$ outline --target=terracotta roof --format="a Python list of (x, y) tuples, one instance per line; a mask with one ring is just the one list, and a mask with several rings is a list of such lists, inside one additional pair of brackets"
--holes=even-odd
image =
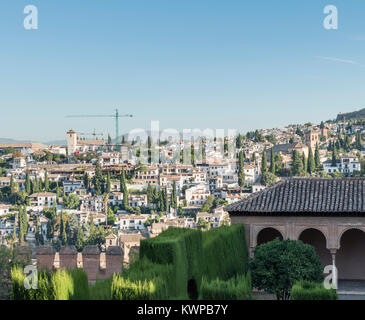
[(298, 214), (307, 215), (322, 213), (333, 215), (341, 213), (363, 215), (365, 214), (365, 178), (340, 178), (336, 179), (330, 178), (292, 178), (285, 179), (259, 192), (255, 193), (240, 201), (227, 206), (226, 209), (230, 214), (245, 215), (283, 214), (292, 215)]
[(138, 233), (139, 234), (122, 234), (120, 237), (120, 241), (124, 243), (133, 242), (137, 242), (143, 239), (142, 235)]
[(30, 197), (32, 198), (37, 197), (53, 197), (54, 195), (54, 197), (58, 196), (54, 193), (45, 192), (43, 193), (36, 193), (29, 196)]

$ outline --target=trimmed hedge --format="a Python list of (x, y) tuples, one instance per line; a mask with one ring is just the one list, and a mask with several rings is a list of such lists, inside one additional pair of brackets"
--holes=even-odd
[(248, 270), (248, 263), (249, 259), (247, 246), (245, 240), (245, 230), (243, 225), (234, 225), (229, 227), (225, 226), (215, 229), (203, 233), (203, 273), (208, 279), (212, 280), (218, 278), (225, 280), (227, 280), (237, 275), (245, 275)]
[(89, 286), (86, 271), (78, 269), (70, 270), (65, 269), (57, 270), (54, 274), (47, 270), (42, 270), (38, 272), (38, 289), (31, 289), (29, 290), (24, 287), (24, 280), (26, 276), (23, 272), (22, 268), (18, 267), (14, 267), (11, 271), (12, 283), (11, 299), (14, 300), (89, 300)]
[(292, 287), (291, 294), (291, 300), (338, 300), (337, 290), (333, 289), (326, 289), (322, 283), (317, 283), (306, 281), (302, 281), (297, 283)]
[(218, 279), (209, 281), (205, 277), (202, 279), (200, 299), (205, 300), (252, 300), (252, 295), (251, 276), (249, 271), (246, 276), (242, 275), (236, 276), (226, 281)]
[[(161, 233), (158, 237), (141, 241), (140, 252), (140, 258), (127, 269), (109, 279), (102, 281), (98, 281), (93, 285), (89, 285), (85, 271), (80, 269), (70, 270), (64, 269), (51, 273), (47, 271), (38, 271), (38, 290), (25, 290), (23, 283), (25, 276), (20, 268), (13, 268), (12, 273), (12, 300), (100, 300), (112, 299), (123, 300), (147, 300), (184, 299), (201, 297), (205, 299), (248, 299), (251, 295), (251, 281), (250, 276), (245, 277), (248, 269), (248, 252), (245, 241), (245, 234), (243, 225), (235, 225), (230, 227), (223, 227), (205, 232), (198, 230), (179, 228), (171, 228)], [(204, 279), (202, 284), (202, 274)]]
[(111, 288), (111, 298), (117, 300), (139, 300), (170, 299), (177, 296), (177, 291), (175, 286), (174, 267), (170, 264), (156, 264), (145, 258), (142, 258), (134, 263), (132, 268), (125, 270), (120, 274), (113, 276)]

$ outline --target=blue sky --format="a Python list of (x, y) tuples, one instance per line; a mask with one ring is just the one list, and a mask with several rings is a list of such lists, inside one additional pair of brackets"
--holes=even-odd
[[(87, 0), (3, 0), (0, 11), (0, 137), (45, 141), (65, 138), (65, 132), (70, 128), (89, 133), (94, 129), (114, 135), (114, 122), (110, 119), (66, 119), (66, 114), (112, 113), (117, 106), (121, 113), (133, 113), (136, 118), (121, 120), (121, 132), (127, 132), (133, 128), (149, 128), (150, 120), (159, 120), (161, 128), (214, 128), (225, 129), (234, 128), (243, 132), (257, 128), (281, 127), (292, 123), (317, 122), (335, 117), (337, 113), (355, 110), (365, 106), (365, 2), (361, 0), (306, 0), (255, 1), (237, 0), (112, 0), (105, 1)], [(28, 31), (23, 28), (24, 7), (29, 4), (37, 5), (39, 13), (39, 30)], [(339, 13), (339, 29), (328, 31), (323, 28), (324, 8), (328, 4), (336, 5)]]

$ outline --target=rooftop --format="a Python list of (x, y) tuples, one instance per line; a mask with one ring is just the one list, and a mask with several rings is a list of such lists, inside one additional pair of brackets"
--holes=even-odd
[(340, 178), (336, 179), (330, 178), (291, 178), (282, 180), (267, 188), (259, 192), (255, 193), (240, 201), (227, 206), (226, 209), (231, 215), (294, 215), (299, 213), (303, 215), (323, 214), (330, 215), (346, 214), (365, 215), (365, 178)]

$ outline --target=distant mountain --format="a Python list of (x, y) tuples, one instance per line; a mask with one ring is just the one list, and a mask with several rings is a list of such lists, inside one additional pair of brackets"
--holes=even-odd
[[(38, 141), (26, 140), (18, 140), (6, 138), (0, 138), (0, 144), (9, 144), (28, 143), (39, 143)], [(54, 140), (56, 141), (43, 142), (39, 142), (46, 145), (67, 145), (67, 141), (65, 140)]]
[(45, 145), (58, 145), (65, 146), (67, 145), (67, 141), (65, 140), (56, 140), (54, 141), (44, 142)]
[(365, 108), (361, 109), (362, 110), (346, 113), (341, 113), (337, 115), (337, 121), (350, 120), (357, 120), (363, 118), (365, 118)]
[(19, 143), (30, 143), (33, 141), (27, 140), (17, 140), (5, 138), (0, 138), (0, 144), (4, 144)]

